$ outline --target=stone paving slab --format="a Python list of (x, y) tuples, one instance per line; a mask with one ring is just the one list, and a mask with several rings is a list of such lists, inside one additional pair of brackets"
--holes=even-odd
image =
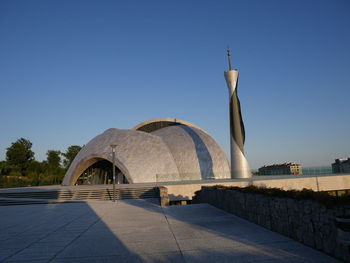
[(59, 263), (80, 262), (196, 262), (326, 262), (339, 262), (333, 258), (276, 233), (270, 231), (247, 221), (206, 204), (181, 206), (159, 207), (157, 198), (144, 200), (129, 200), (113, 202), (109, 201), (92, 201), (79, 203), (61, 204), (48, 204), (0, 207), (0, 262), (55, 262)]

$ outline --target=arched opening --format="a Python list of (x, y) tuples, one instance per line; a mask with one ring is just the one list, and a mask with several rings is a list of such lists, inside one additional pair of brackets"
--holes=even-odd
[[(112, 171), (113, 166), (111, 162), (107, 160), (103, 159), (96, 162), (91, 165), (86, 169), (84, 171), (78, 178), (76, 182), (77, 185), (86, 185), (107, 184), (113, 184), (113, 169)], [(115, 166), (116, 182), (118, 184), (125, 184), (129, 183), (126, 177), (122, 172), (117, 166)]]
[(132, 129), (135, 130), (142, 131), (144, 132), (151, 133), (157, 130), (171, 126), (182, 125), (183, 125), (195, 128), (200, 130), (207, 134), (207, 132), (201, 128), (193, 124), (186, 121), (176, 119), (172, 118), (158, 118), (156, 119), (148, 120), (141, 123), (137, 125)]

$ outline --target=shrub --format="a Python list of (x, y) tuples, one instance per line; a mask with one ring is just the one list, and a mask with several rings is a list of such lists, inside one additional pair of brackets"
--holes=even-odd
[(283, 190), (279, 188), (273, 188), (259, 187), (252, 185), (245, 187), (239, 187), (231, 186), (229, 187), (221, 185), (216, 185), (212, 187), (218, 189), (233, 190), (241, 192), (248, 193), (259, 194), (274, 197), (286, 198), (290, 198), (298, 200), (314, 200), (327, 206), (327, 207), (331, 207), (337, 205), (341, 205), (345, 204), (350, 205), (350, 194), (345, 194), (341, 196), (335, 196), (331, 195), (326, 192), (316, 192), (310, 189), (296, 190)]

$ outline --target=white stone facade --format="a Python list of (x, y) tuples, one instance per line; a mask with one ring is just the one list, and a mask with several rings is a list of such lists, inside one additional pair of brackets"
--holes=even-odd
[[(194, 125), (187, 125), (186, 121), (169, 121), (171, 126), (166, 127), (155, 130), (149, 133), (137, 130), (133, 130), (109, 129), (94, 138), (84, 146), (75, 158), (68, 170), (63, 181), (62, 185), (74, 185), (81, 174), (91, 165), (101, 160), (108, 160), (112, 163), (111, 144), (116, 144), (116, 165), (126, 177), (129, 183), (141, 183), (206, 179), (215, 179), (230, 178), (230, 170), (229, 163), (225, 154), (221, 148), (210, 135)], [(159, 121), (170, 120), (168, 119), (155, 119), (154, 123)], [(147, 121), (148, 124), (153, 121)]]

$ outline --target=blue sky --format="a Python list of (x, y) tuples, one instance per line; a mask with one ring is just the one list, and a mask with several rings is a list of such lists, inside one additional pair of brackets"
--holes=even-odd
[(228, 92), (222, 72), (227, 69), (226, 46), (231, 45), (233, 64), (240, 72), (239, 92), (246, 129), (246, 155), (253, 169), (268, 164), (288, 161), (300, 163), (304, 166), (328, 165), (336, 158), (350, 155), (350, 98), (350, 2), (345, 0), (187, 1), (87, 1), (69, 0), (51, 1), (1, 0), (0, 8), (0, 160), (5, 159), (6, 148), (21, 136), (32, 141), (36, 159), (44, 160), (49, 149), (65, 150), (71, 144), (82, 145), (105, 130), (112, 127), (128, 129), (145, 120), (160, 117), (173, 117), (191, 122), (208, 131), (229, 154)]

